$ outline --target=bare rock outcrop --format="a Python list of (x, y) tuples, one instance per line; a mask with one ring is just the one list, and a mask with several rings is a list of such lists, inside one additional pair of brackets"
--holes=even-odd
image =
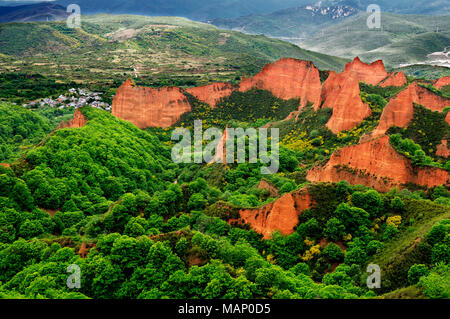
[(307, 174), (307, 179), (312, 182), (337, 182), (342, 180), (346, 180), (352, 184), (360, 184), (368, 186), (384, 192), (395, 186), (400, 187), (404, 184), (411, 183), (428, 187), (433, 187), (439, 185), (448, 184), (449, 180), (447, 171), (442, 169), (431, 167), (413, 167), (410, 160), (400, 154), (390, 145), (388, 136), (384, 136), (356, 145), (345, 147), (334, 152), (329, 161), (323, 166), (318, 166), (311, 169)]
[(87, 120), (86, 118), (79, 109), (77, 109), (74, 114), (74, 117), (70, 120), (61, 122), (57, 129), (68, 128), (80, 128), (84, 126), (87, 122)]
[(359, 80), (354, 72), (344, 72), (340, 74), (331, 71), (329, 76), (323, 85), (321, 97), (323, 101), (322, 108), (331, 108), (333, 113), (326, 126), (335, 134), (341, 131), (351, 129), (360, 123), (372, 113), (370, 108), (367, 104), (363, 103), (360, 97)]
[(221, 98), (230, 96), (235, 89), (231, 84), (225, 83), (213, 83), (208, 85), (200, 87), (195, 87), (186, 89), (186, 91), (194, 96), (199, 100), (208, 104), (212, 107), (215, 107), (218, 102), (219, 102)]
[(191, 110), (191, 107), (186, 97), (181, 89), (176, 87), (167, 87), (157, 88), (139, 87), (135, 85), (131, 80), (127, 80), (117, 91), (113, 101), (112, 114), (117, 117), (131, 122), (140, 128), (154, 127), (158, 126), (163, 128), (171, 126), (179, 120), (181, 115)]
[(415, 83), (413, 83), (389, 101), (382, 113), (378, 127), (371, 133), (371, 137), (375, 137), (383, 135), (391, 126), (406, 127), (412, 119), (414, 114), (414, 103), (419, 104), (433, 111), (437, 111), (442, 112), (446, 106), (450, 104), (450, 100), (446, 99)]
[(259, 184), (257, 188), (260, 189), (264, 189), (268, 191), (270, 196), (270, 197), (274, 198), (278, 197), (279, 193), (277, 188), (269, 182), (264, 179), (262, 179)]
[(244, 223), (249, 224), (252, 229), (261, 234), (262, 234), (264, 239), (270, 239), (274, 231), (279, 230), (281, 234), (287, 235), (292, 234), (299, 221), (298, 218), (302, 211), (311, 207), (314, 203), (309, 193), (307, 188), (303, 188), (292, 193), (287, 193), (283, 195), (275, 201), (260, 208), (240, 210), (239, 214), (240, 218), (231, 222)]
[(434, 83), (434, 87), (435, 87), (440, 90), (441, 89), (446, 86), (450, 85), (450, 76), (446, 76), (448, 77), (443, 77), (439, 79)]
[(344, 72), (346, 73), (351, 72), (355, 73), (359, 81), (372, 85), (376, 86), (377, 85), (384, 87), (393, 86), (402, 86), (407, 84), (407, 80), (403, 72), (388, 73), (385, 68), (384, 64), (382, 60), (378, 60), (370, 64), (363, 63), (357, 56), (352, 62), (347, 63)]
[(240, 84), (239, 91), (244, 92), (253, 88), (257, 88), (270, 91), (276, 97), (286, 100), (296, 98), (300, 98), (300, 109), (309, 103), (313, 103), (316, 109), (320, 106), (321, 92), (321, 85), (319, 71), (311, 61), (303, 61), (291, 58), (284, 58), (273, 63), (266, 65), (261, 72), (250, 78), (243, 80)]
[(381, 82), (377, 84), (382, 87), (388, 87), (393, 86), (398, 87), (403, 86), (407, 84), (407, 80), (406, 77), (403, 72), (393, 72), (395, 73), (390, 73), (385, 79), (381, 81)]
[(439, 156), (447, 158), (450, 156), (450, 145), (448, 145), (448, 141), (446, 140), (442, 140), (440, 145), (439, 143), (438, 147), (437, 145), (436, 155)]
[(386, 72), (385, 67), (382, 61), (378, 60), (370, 64), (363, 63), (357, 56), (353, 61), (346, 64), (344, 72), (346, 73), (351, 72), (355, 73), (359, 81), (364, 82), (371, 85), (376, 85), (388, 77), (388, 73)]

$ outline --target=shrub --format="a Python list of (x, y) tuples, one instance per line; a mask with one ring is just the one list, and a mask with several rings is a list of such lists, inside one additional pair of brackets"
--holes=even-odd
[(420, 278), (423, 276), (428, 276), (430, 272), (428, 268), (423, 264), (415, 264), (409, 269), (408, 274), (408, 280), (409, 284), (414, 285), (418, 283)]
[(334, 263), (342, 260), (344, 256), (344, 254), (338, 245), (334, 244), (335, 243), (331, 243), (327, 245), (327, 246), (322, 252), (323, 255), (327, 257), (330, 262)]

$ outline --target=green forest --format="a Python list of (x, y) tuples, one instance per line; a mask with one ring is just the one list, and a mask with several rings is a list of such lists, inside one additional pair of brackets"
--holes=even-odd
[[(176, 164), (170, 159), (171, 129), (140, 129), (103, 111), (88, 107), (80, 109), (88, 121), (84, 127), (54, 130), (59, 120), (71, 115), (71, 111), (55, 113), (48, 109), (29, 110), (9, 103), (0, 105), (0, 123), (0, 137), (2, 141), (2, 162), (10, 162), (10, 167), (0, 166), (0, 298), (40, 298), (63, 299), (85, 298), (144, 299), (174, 298), (237, 299), (255, 298), (288, 299), (425, 298), (450, 298), (450, 193), (443, 185), (428, 190), (416, 186), (382, 193), (361, 185), (351, 185), (345, 181), (337, 183), (308, 183), (305, 178), (307, 168), (328, 159), (335, 148), (356, 143), (361, 135), (374, 127), (390, 95), (384, 91), (377, 95), (368, 88), (362, 93), (376, 114), (351, 131), (334, 135), (324, 126), (331, 114), (327, 109), (316, 112), (307, 107), (299, 116), (300, 120), (276, 122), (288, 114), (299, 101), (280, 101), (264, 90), (239, 93), (221, 101), (218, 108), (213, 109), (189, 96), (194, 115), (204, 115), (206, 124), (223, 127), (235, 123), (260, 126), (272, 120), (279, 126), (281, 138), (279, 174), (261, 176), (260, 163), (219, 165)], [(300, 215), (298, 224), (291, 235), (274, 232), (269, 240), (264, 238), (245, 224), (231, 223), (240, 209), (258, 207), (270, 203), (283, 194), (296, 192), (306, 188), (315, 204)], [(426, 140), (417, 140), (413, 124), (411, 129), (391, 133), (391, 144), (401, 152), (411, 154), (414, 165), (434, 165), (448, 168), (444, 159), (427, 155), (420, 145), (438, 140), (443, 132), (425, 132)], [(372, 263), (381, 266), (383, 282), (381, 289), (367, 289), (367, 265)], [(71, 289), (66, 286), (68, 265), (80, 266), (82, 281), (80, 288)], [(263, 180), (273, 185), (279, 195), (257, 186)], [(248, 102), (260, 98), (261, 108), (253, 110)], [(184, 126), (191, 128), (191, 118), (186, 114)], [(275, 109), (283, 113), (279, 118), (270, 113)], [(417, 106), (416, 113), (423, 114), (423, 109)]]

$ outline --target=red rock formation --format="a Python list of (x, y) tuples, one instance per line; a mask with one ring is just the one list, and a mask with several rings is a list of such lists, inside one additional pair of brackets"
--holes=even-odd
[(320, 105), (321, 87), (319, 71), (310, 61), (302, 61), (290, 58), (283, 58), (276, 62), (266, 65), (260, 73), (248, 79), (244, 79), (240, 84), (239, 91), (244, 92), (253, 88), (257, 88), (270, 91), (275, 96), (284, 100), (295, 98), (300, 98), (300, 108), (305, 106), (310, 102), (314, 104), (317, 109)]
[(388, 74), (385, 69), (383, 62), (380, 60), (374, 62), (369, 65), (364, 63), (357, 56), (353, 61), (348, 63), (345, 67), (344, 73), (352, 72), (356, 73), (357, 77), (359, 81), (367, 83), (367, 84), (376, 85), (388, 77)]
[(399, 93), (396, 97), (392, 98), (386, 106), (382, 113), (378, 127), (371, 133), (371, 137), (377, 137), (383, 135), (391, 126), (406, 127), (412, 119), (414, 114), (414, 108), (413, 103), (419, 104), (433, 111), (438, 111), (442, 112), (445, 107), (450, 104), (450, 100), (446, 99), (415, 83), (413, 83), (406, 89)]
[(215, 156), (213, 162), (217, 163), (221, 163), (226, 164), (226, 143), (228, 139), (228, 129), (227, 131), (228, 126), (227, 126), (224, 131), (221, 139), (217, 145), (216, 147), (216, 151)]
[(440, 145), (437, 146), (437, 148), (436, 155), (439, 156), (444, 157), (446, 158), (450, 156), (450, 148), (448, 144), (447, 140), (442, 140)]
[(345, 68), (344, 73), (352, 72), (356, 74), (359, 81), (372, 85), (378, 85), (383, 87), (394, 86), (402, 86), (407, 84), (407, 80), (403, 72), (391, 73), (387, 73), (384, 65), (381, 60), (376, 61), (370, 64), (366, 64), (361, 61), (357, 56), (352, 62), (348, 63)]
[(212, 107), (215, 107), (218, 102), (219, 102), (221, 98), (230, 96), (234, 90), (233, 85), (226, 83), (212, 83), (212, 84), (201, 87), (188, 88), (186, 91), (194, 96), (199, 100), (208, 104)]
[(68, 128), (80, 128), (84, 126), (87, 122), (87, 120), (80, 110), (78, 109), (77, 109), (74, 114), (74, 117), (70, 120), (67, 122), (65, 121), (61, 122), (57, 129)]
[(390, 144), (388, 135), (363, 143), (357, 145), (346, 147), (334, 152), (328, 163), (321, 167), (315, 167), (307, 172), (307, 179), (312, 182), (337, 182), (341, 180), (346, 180), (352, 184), (362, 184), (376, 189), (380, 191), (387, 191), (392, 187), (397, 186), (401, 188), (402, 184), (411, 183), (428, 187), (433, 187), (439, 185), (448, 184), (449, 180), (447, 171), (436, 168), (423, 168), (413, 167), (408, 159), (404, 157), (395, 151)]
[(393, 73), (390, 73), (387, 78), (386, 78), (379, 83), (377, 84), (382, 87), (397, 86), (395, 87), (403, 86), (407, 84), (407, 80), (403, 72), (397, 72)]
[(275, 198), (279, 196), (279, 194), (278, 189), (269, 182), (264, 179), (262, 179), (259, 184), (257, 188), (260, 189), (264, 189), (268, 191), (270, 195), (270, 197)]
[(406, 127), (412, 119), (414, 113), (413, 100), (411, 92), (411, 86), (401, 92), (395, 97), (391, 99), (384, 109), (380, 118), (380, 121), (378, 126), (371, 134), (372, 137), (376, 137), (384, 135), (385, 133), (391, 126)]
[(357, 125), (365, 118), (371, 115), (371, 111), (370, 107), (362, 102), (360, 96), (359, 82), (355, 72), (344, 72), (340, 74), (331, 71), (329, 76), (323, 85), (322, 92), (323, 108), (333, 108), (333, 113), (326, 126), (335, 134), (341, 131), (350, 129)]
[(450, 106), (450, 99), (446, 99), (421, 86), (416, 83), (410, 85), (412, 91), (411, 91), (413, 102), (422, 105), (427, 108), (433, 111), (437, 111), (442, 112), (445, 107)]
[(139, 87), (134, 85), (131, 80), (127, 80), (117, 91), (113, 101), (112, 114), (117, 117), (131, 122), (140, 128), (155, 127), (168, 127), (177, 122), (182, 114), (191, 110), (190, 104), (180, 88), (172, 87), (155, 88)]
[(443, 77), (439, 79), (434, 83), (434, 87), (435, 87), (440, 90), (441, 89), (446, 86), (450, 85), (450, 76), (446, 76), (448, 77)]
[(448, 112), (446, 116), (445, 120), (449, 125), (450, 123), (450, 112)]
[(241, 218), (236, 222), (249, 224), (252, 229), (263, 235), (264, 239), (269, 239), (274, 231), (278, 230), (285, 235), (291, 234), (294, 232), (294, 228), (298, 223), (298, 217), (302, 211), (309, 208), (313, 205), (313, 201), (306, 188), (291, 193), (286, 193), (276, 201), (259, 208), (242, 210), (239, 213)]

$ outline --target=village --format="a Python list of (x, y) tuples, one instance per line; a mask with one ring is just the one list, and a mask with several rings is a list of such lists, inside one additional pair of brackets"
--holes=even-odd
[(49, 98), (45, 98), (37, 101), (33, 101), (29, 103), (23, 104), (24, 107), (29, 108), (37, 108), (47, 106), (53, 107), (61, 109), (72, 107), (76, 109), (85, 106), (89, 106), (107, 111), (111, 111), (111, 105), (103, 101), (103, 93), (95, 92), (91, 92), (85, 89), (79, 89), (71, 88), (66, 95), (59, 95), (57, 99)]

